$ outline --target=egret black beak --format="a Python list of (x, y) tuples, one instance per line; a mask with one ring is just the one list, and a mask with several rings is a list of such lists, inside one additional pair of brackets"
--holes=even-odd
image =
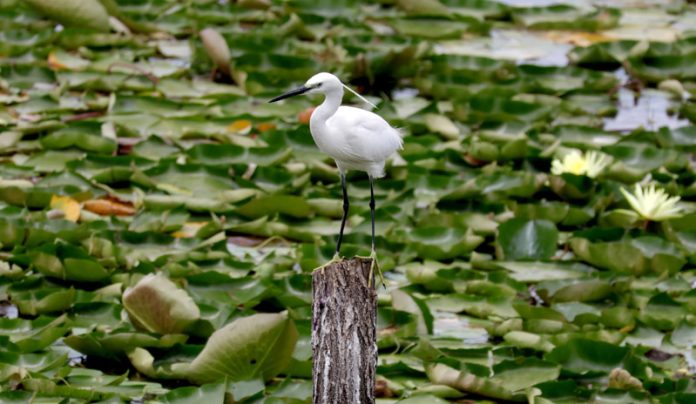
[(293, 96), (300, 95), (310, 90), (312, 88), (303, 86), (302, 87), (295, 89), (281, 95), (270, 100), (269, 103), (271, 103), (285, 99)]

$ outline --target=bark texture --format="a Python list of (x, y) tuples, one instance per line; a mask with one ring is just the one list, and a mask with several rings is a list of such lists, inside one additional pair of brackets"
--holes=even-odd
[(374, 289), (374, 281), (369, 281), (371, 260), (357, 258), (332, 264), (313, 273), (313, 309), (312, 332), (313, 366), (313, 404), (333, 404), (374, 403), (375, 374), (377, 361), (376, 326), (377, 295)]

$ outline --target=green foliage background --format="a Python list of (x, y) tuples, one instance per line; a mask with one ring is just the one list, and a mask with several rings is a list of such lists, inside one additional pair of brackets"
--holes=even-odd
[[(451, 400), (553, 402), (696, 402), (694, 346), (696, 342), (696, 179), (693, 153), (696, 149), (696, 7), (689, 2), (581, 1), (568, 5), (541, 2), (464, 0), (399, 0), (382, 2), (281, 0), (132, 0), (92, 2), (0, 0), (0, 402), (81, 402), (85, 401), (190, 402), (194, 400), (287, 403), (311, 401), (311, 270), (332, 258), (341, 213), (341, 190), (333, 163), (315, 148), (302, 113), (321, 100), (309, 97), (270, 105), (265, 102), (321, 71), (331, 71), (379, 105), (378, 113), (405, 133), (405, 149), (387, 165), (388, 176), (377, 183), (377, 247), (387, 286), (380, 288), (378, 394), (381, 402), (434, 403)], [(683, 218), (647, 223), (620, 211), (630, 207), (618, 189), (646, 180), (683, 199)], [(350, 174), (351, 211), (343, 253), (348, 256), (369, 253), (369, 186), (363, 173)], [(552, 161), (572, 149), (602, 151), (613, 161), (598, 177), (550, 173)], [(199, 31), (213, 27), (229, 46), (230, 66), (213, 67), (209, 52), (225, 52), (222, 43), (204, 48)]]

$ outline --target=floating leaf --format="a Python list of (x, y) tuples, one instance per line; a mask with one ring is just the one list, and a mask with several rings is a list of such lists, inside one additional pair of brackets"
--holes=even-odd
[(252, 127), (251, 121), (247, 120), (236, 120), (227, 126), (227, 131), (234, 133), (245, 134), (249, 133)]
[(83, 203), (83, 209), (104, 216), (131, 216), (136, 212), (132, 205), (109, 199), (100, 199), (98, 200), (88, 200)]
[(535, 220), (513, 219), (504, 223), (499, 226), (498, 244), (499, 244), (502, 257), (509, 260), (520, 259), (548, 259), (555, 253), (558, 237), (558, 233), (554, 224), (546, 220)]
[(67, 220), (74, 222), (78, 220), (80, 216), (80, 212), (81, 208), (79, 203), (73, 199), (67, 196), (52, 195), (50, 205), (52, 209), (57, 209), (63, 213), (63, 217)]
[(483, 241), (482, 237), (473, 234), (471, 230), (465, 231), (459, 228), (429, 227), (423, 227), (414, 230), (409, 235), (413, 247), (422, 257), (432, 259), (441, 259), (457, 257), (471, 251)]
[(557, 347), (545, 356), (545, 360), (561, 364), (562, 368), (580, 374), (596, 373), (607, 374), (617, 367), (621, 366), (624, 361), (629, 355), (629, 348), (616, 346), (616, 345), (604, 342), (586, 339), (574, 339), (563, 345)]
[(269, 380), (280, 372), (288, 365), (298, 334), (293, 322), (285, 312), (277, 314), (257, 314), (236, 320), (211, 335), (204, 349), (188, 367), (186, 371), (187, 377), (197, 383), (204, 383), (224, 379), (234, 381), (251, 379), (257, 377), (261, 377), (265, 380)]

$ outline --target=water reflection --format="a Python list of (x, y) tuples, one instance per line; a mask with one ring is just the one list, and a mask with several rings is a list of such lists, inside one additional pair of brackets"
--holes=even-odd
[(448, 337), (460, 339), (465, 344), (469, 344), (473, 345), (480, 344), (484, 344), (488, 342), (488, 334), (486, 330), (480, 327), (472, 326), (466, 317), (452, 313), (438, 311), (434, 311), (433, 334), (436, 337)]
[(3, 318), (14, 319), (18, 317), (18, 307), (13, 304), (6, 302), (4, 302), (0, 304), (0, 318)]
[(636, 101), (634, 92), (624, 88), (621, 88), (618, 93), (618, 113), (612, 118), (606, 118), (604, 122), (604, 129), (608, 131), (615, 131), (628, 132), (639, 128), (643, 128), (650, 131), (655, 131), (663, 127), (667, 127), (672, 129), (690, 125), (687, 119), (680, 119), (678, 114), (670, 115), (668, 111), (673, 106), (673, 102), (670, 98), (670, 94), (658, 90), (646, 89), (641, 92), (640, 96)]
[(442, 41), (434, 45), (434, 51), (438, 54), (467, 55), (514, 61), (521, 64), (531, 64), (543, 66), (568, 66), (568, 60), (567, 53), (572, 49), (574, 45), (555, 42), (547, 38), (541, 33), (537, 32), (501, 29), (492, 29), (489, 37), (481, 37), (450, 41)]

